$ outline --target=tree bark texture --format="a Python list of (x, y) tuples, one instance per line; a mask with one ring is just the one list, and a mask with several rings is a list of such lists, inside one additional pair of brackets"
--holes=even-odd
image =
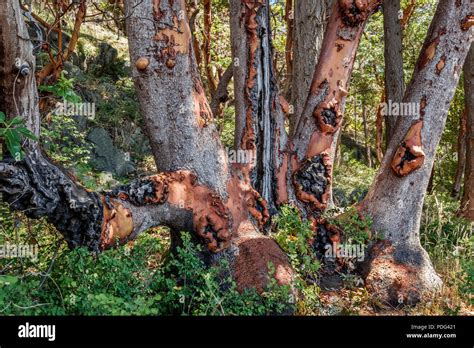
[(385, 237), (385, 242), (373, 249), (373, 260), (367, 278), (367, 286), (382, 299), (391, 303), (415, 303), (424, 293), (438, 289), (441, 283), (433, 268), (426, 252), (420, 245), (419, 231), (423, 202), (434, 161), (436, 148), (440, 140), (446, 120), (448, 107), (453, 96), (472, 38), (464, 23), (472, 16), (468, 2), (440, 0), (438, 7), (421, 51), (411, 82), (406, 90), (403, 102), (416, 103), (419, 107), (419, 115), (400, 118), (378, 174), (365, 199), (360, 206), (360, 210), (373, 218), (373, 230)]

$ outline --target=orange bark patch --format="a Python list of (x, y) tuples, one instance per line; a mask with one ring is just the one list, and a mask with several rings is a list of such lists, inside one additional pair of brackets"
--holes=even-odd
[[(168, 192), (167, 202), (184, 209), (192, 211), (194, 227), (197, 233), (205, 242), (209, 250), (216, 252), (227, 247), (230, 241), (231, 236), (230, 225), (230, 214), (224, 203), (218, 195), (207, 187), (202, 185), (197, 184), (197, 180), (194, 174), (186, 171), (179, 171), (177, 172), (162, 174), (154, 179), (160, 181), (165, 180)], [(157, 198), (162, 197), (161, 193), (157, 193)]]
[(439, 76), (440, 75), (445, 66), (445, 63), (446, 57), (444, 54), (439, 61), (436, 66), (436, 72)]
[(192, 93), (193, 99), (193, 104), (194, 108), (193, 113), (197, 120), (198, 125), (202, 128), (207, 126), (213, 119), (212, 111), (209, 105), (201, 83), (198, 77), (193, 77), (193, 89)]
[[(211, 251), (218, 251), (228, 246), (231, 236), (231, 220), (229, 211), (219, 196), (206, 186), (198, 184), (196, 176), (188, 171), (177, 171), (159, 174), (118, 187), (108, 194), (107, 198), (118, 198), (131, 204), (137, 206), (162, 204), (166, 203), (174, 206), (179, 209), (184, 209), (192, 212), (194, 229)], [(113, 237), (117, 237), (121, 240), (132, 232), (131, 220), (124, 220), (128, 211), (124, 211), (119, 208), (113, 208), (118, 211), (113, 215), (108, 209), (104, 213), (105, 228), (108, 232), (103, 234), (108, 242)], [(108, 226), (113, 226), (112, 231)]]
[(102, 249), (106, 249), (112, 246), (117, 242), (121, 244), (126, 241), (128, 236), (133, 232), (133, 221), (131, 212), (118, 202), (112, 200), (109, 202), (113, 205), (111, 207), (106, 203), (104, 197), (102, 197), (104, 220), (103, 220), (100, 244)]
[(317, 120), (321, 132), (331, 134), (335, 133), (340, 126), (342, 122), (342, 113), (340, 112), (339, 103), (337, 99), (333, 98), (333, 99), (326, 103), (327, 102), (320, 103), (316, 109), (314, 110), (313, 115)]
[(398, 149), (392, 161), (391, 166), (392, 169), (397, 176), (403, 177), (409, 174), (423, 165), (425, 156), (422, 146), (421, 132), (423, 125), (423, 121), (420, 120), (411, 126), (403, 142)]
[(436, 53), (437, 47), (440, 41), (442, 36), (446, 34), (446, 29), (444, 28), (439, 31), (437, 36), (431, 42), (426, 48), (422, 54), (419, 61), (419, 68), (420, 70), (424, 68), (434, 57)]
[(474, 25), (474, 15), (468, 15), (467, 17), (462, 20), (461, 25), (462, 30), (465, 31), (467, 30)]
[[(189, 50), (191, 39), (191, 34), (187, 19), (185, 10), (186, 8), (184, 1), (180, 0), (180, 6), (181, 10), (177, 11), (173, 10), (171, 3), (167, 9), (161, 8), (161, 0), (154, 0), (153, 7), (154, 18), (162, 27), (155, 35), (154, 40), (160, 43), (160, 46), (155, 55), (157, 61), (161, 62), (169, 69), (173, 69), (176, 63), (177, 54), (186, 54)], [(165, 24), (161, 23), (161, 22), (167, 11), (170, 11), (172, 16), (172, 27), (170, 29), (171, 23)]]
[(149, 61), (146, 57), (142, 57), (137, 60), (135, 65), (137, 69), (137, 70), (142, 71), (146, 70), (146, 69), (149, 65)]

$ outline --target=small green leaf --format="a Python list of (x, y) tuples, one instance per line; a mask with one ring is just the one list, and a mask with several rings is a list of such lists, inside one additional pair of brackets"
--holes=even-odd
[(19, 125), (23, 123), (23, 120), (22, 119), (18, 117), (14, 117), (9, 123), (9, 125)]
[(38, 139), (30, 130), (25, 127), (19, 127), (15, 128), (15, 130), (20, 133), (24, 136), (30, 139), (37, 141)]
[(6, 117), (3, 111), (2, 113), (0, 110), (0, 123), (4, 123), (6, 118)]

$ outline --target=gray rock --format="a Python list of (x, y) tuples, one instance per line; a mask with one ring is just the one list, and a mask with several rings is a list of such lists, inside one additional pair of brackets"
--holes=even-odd
[(106, 172), (110, 172), (118, 176), (125, 176), (135, 170), (133, 163), (126, 159), (126, 154), (114, 146), (112, 139), (106, 130), (102, 128), (93, 128), (88, 134), (87, 138), (93, 145), (91, 165), (98, 170)]
[(84, 73), (79, 67), (74, 64), (70, 62), (66, 61), (65, 63), (64, 61), (64, 69), (67, 73), (67, 78), (77, 78), (84, 77)]

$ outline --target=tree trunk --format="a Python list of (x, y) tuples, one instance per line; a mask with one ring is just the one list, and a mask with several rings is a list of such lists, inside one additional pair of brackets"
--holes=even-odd
[(376, 153), (377, 159), (379, 163), (382, 163), (383, 155), (382, 143), (383, 141), (383, 117), (382, 113), (383, 105), (386, 101), (385, 96), (385, 91), (383, 91), (380, 103), (377, 107), (376, 120)]
[(318, 61), (310, 88), (310, 92), (292, 138), (292, 147), (293, 153), (289, 159), (288, 170), (293, 176), (291, 185), (294, 189), (296, 198), (304, 205), (305, 214), (313, 220), (314, 224), (321, 223), (320, 217), (330, 202), (332, 176), (332, 172), (337, 134), (340, 130), (349, 81), (352, 71), (356, 53), (364, 27), (368, 18), (380, 5), (380, 1), (370, 1), (362, 3), (341, 0), (334, 3), (321, 50), (321, 55)]
[(471, 45), (464, 67), (464, 85), (465, 93), (466, 115), (467, 116), (466, 123), (466, 162), (464, 178), (464, 192), (461, 204), (462, 210), (462, 214), (469, 220), (474, 221), (474, 49)]
[(372, 159), (370, 146), (369, 137), (369, 132), (367, 118), (367, 112), (365, 102), (363, 104), (363, 108), (362, 112), (363, 118), (364, 134), (365, 146), (367, 161), (369, 167), (372, 167)]
[(381, 234), (386, 240), (372, 249), (372, 256), (366, 280), (367, 286), (382, 300), (395, 304), (417, 302), (425, 293), (440, 288), (441, 282), (434, 269), (425, 250), (420, 246), (419, 229), (424, 197), (432, 169), (436, 150), (445, 124), (449, 104), (453, 96), (470, 43), (470, 33), (464, 24), (469, 17), (470, 6), (468, 2), (457, 2), (449, 0), (440, 0), (439, 4), (417, 63), (412, 80), (402, 101), (416, 103), (419, 108), (419, 115), (400, 118), (378, 174), (365, 199), (359, 207), (362, 212), (370, 215), (373, 220), (373, 230)]
[[(384, 31), (384, 44), (385, 72), (385, 82), (386, 98), (387, 102), (398, 103), (402, 101), (404, 93), (404, 82), (402, 46), (402, 28), (399, 17), (400, 7), (400, 0), (383, 0)], [(386, 127), (386, 142), (387, 148), (394, 133), (397, 120), (396, 116), (392, 115), (384, 115)]]
[(455, 177), (453, 188), (451, 195), (453, 198), (458, 199), (460, 198), (462, 185), (462, 180), (465, 169), (466, 161), (466, 129), (467, 115), (467, 111), (465, 108), (460, 116), (460, 120), (459, 131), (457, 141), (457, 161)]
[(285, 51), (286, 73), (286, 81), (284, 89), (285, 91), (284, 95), (288, 101), (291, 96), (291, 92), (293, 73), (293, 53), (294, 31), (294, 15), (295, 17), (294, 9), (293, 0), (287, 0), (285, 3), (285, 17), (287, 33), (286, 34)]
[(305, 104), (313, 75), (319, 58), (327, 21), (332, 7), (333, 0), (295, 0), (293, 12), (294, 17), (293, 26), (293, 52), (291, 84), (291, 95), (289, 101), (291, 106), (290, 121), (290, 134), (297, 123)]
[(203, 0), (204, 16), (204, 41), (203, 46), (204, 62), (207, 79), (209, 89), (211, 96), (214, 96), (215, 92), (217, 88), (217, 83), (214, 74), (212, 70), (211, 61), (211, 40), (212, 18), (212, 13), (211, 0)]

